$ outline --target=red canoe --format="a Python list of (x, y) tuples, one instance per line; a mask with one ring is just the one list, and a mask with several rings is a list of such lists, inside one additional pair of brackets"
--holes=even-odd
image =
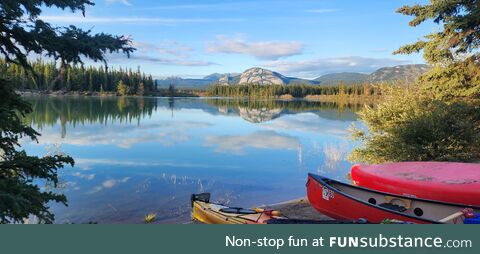
[(406, 162), (402, 163), (398, 163), (375, 165), (356, 165), (352, 167), (351, 176), (355, 185), (375, 190), (407, 196), (411, 196), (425, 199), (436, 200), (445, 202), (480, 206), (480, 164), (458, 163), (432, 162)]
[(375, 191), (368, 189), (343, 183), (326, 178), (317, 175), (309, 174), (307, 184), (307, 192), (309, 201), (314, 208), (323, 214), (335, 219), (344, 220), (354, 220), (365, 219), (369, 222), (374, 223), (381, 223), (386, 219), (417, 223), (420, 224), (435, 224), (439, 223), (458, 224), (462, 224), (466, 223), (473, 218), (477, 219), (480, 212), (480, 207), (476, 207), (445, 203)]

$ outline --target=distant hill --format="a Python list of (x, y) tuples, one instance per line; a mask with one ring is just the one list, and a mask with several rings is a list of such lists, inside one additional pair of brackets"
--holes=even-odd
[(214, 73), (199, 79), (186, 78), (174, 77), (170, 77), (162, 79), (156, 79), (159, 88), (168, 88), (172, 84), (178, 88), (190, 88), (188, 89), (195, 88), (200, 89), (205, 88), (210, 85), (215, 84), (224, 76), (238, 75), (240, 74), (228, 74)]
[(172, 83), (175, 87), (180, 88), (204, 88), (216, 82), (214, 80), (202, 79), (185, 79), (177, 77), (174, 78), (158, 79), (156, 81), (158, 85), (159, 88), (168, 88)]
[(223, 76), (226, 74), (217, 73), (213, 73), (213, 74), (208, 75), (203, 78), (203, 79), (207, 80), (211, 80), (214, 81), (218, 80)]
[(429, 66), (422, 64), (418, 64), (416, 65), (401, 65), (392, 67), (388, 67), (382, 68), (369, 75), (368, 80), (373, 83), (385, 82), (400, 81), (413, 81), (420, 76), (429, 70)]
[(420, 65), (401, 65), (393, 67), (388, 67), (382, 68), (369, 75), (368, 74), (347, 72), (327, 74), (312, 80), (285, 76), (277, 72), (257, 67), (248, 69), (242, 73), (214, 73), (199, 79), (186, 79), (175, 77), (163, 79), (156, 79), (160, 88), (168, 88), (172, 83), (178, 88), (192, 88), (203, 89), (212, 84), (230, 85), (243, 84), (254, 84), (269, 85), (273, 84), (282, 85), (305, 84), (316, 85), (335, 85), (341, 82), (347, 84), (362, 83), (368, 80), (373, 83), (386, 82), (390, 82), (398, 80), (402, 81), (406, 80), (411, 81), (426, 72), (429, 68), (427, 65), (418, 64)]
[(342, 72), (344, 73), (338, 73), (326, 74), (314, 80), (317, 81), (322, 85), (335, 85), (341, 82), (343, 82), (346, 84), (360, 83), (365, 81), (367, 80), (369, 76), (368, 74), (358, 73), (346, 72)]

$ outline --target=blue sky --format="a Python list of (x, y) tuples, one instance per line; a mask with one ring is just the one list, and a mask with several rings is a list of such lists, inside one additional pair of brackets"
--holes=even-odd
[(314, 78), (327, 73), (342, 72), (347, 71), (369, 73), (381, 67), (415, 63), (423, 63), (421, 55), (403, 56), (395, 56), (391, 53), (402, 45), (416, 40), (435, 29), (435, 25), (429, 23), (413, 29), (407, 25), (410, 18), (396, 13), (395, 10), (405, 4), (425, 3), (425, 0), (412, 1), (408, 0), (298, 0), (294, 1), (274, 0), (241, 1), (235, 0), (181, 1), (125, 0), (97, 0), (95, 6), (87, 8), (86, 17), (78, 13), (53, 9), (46, 9), (41, 16), (54, 25), (63, 26), (71, 24), (98, 32), (105, 32), (117, 35), (131, 36), (138, 51), (129, 59), (121, 55), (109, 55), (109, 65), (136, 68), (140, 66), (142, 70), (157, 77), (173, 76), (192, 77), (200, 77), (213, 73), (241, 72), (248, 68), (256, 66), (270, 69), (286, 75), (308, 78)]

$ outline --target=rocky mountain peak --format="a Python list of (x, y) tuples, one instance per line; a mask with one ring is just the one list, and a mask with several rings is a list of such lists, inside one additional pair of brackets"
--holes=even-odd
[(249, 84), (272, 85), (283, 85), (287, 83), (286, 81), (285, 83), (286, 78), (280, 74), (266, 69), (255, 67), (247, 70), (241, 74), (239, 84)]

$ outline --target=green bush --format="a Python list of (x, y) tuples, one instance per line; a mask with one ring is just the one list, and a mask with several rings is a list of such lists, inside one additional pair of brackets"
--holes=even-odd
[(369, 131), (354, 129), (354, 138), (362, 142), (362, 146), (354, 150), (350, 158), (354, 161), (373, 163), (408, 161), (472, 161), (480, 159), (480, 108), (471, 104), (460, 102), (447, 103), (416, 91), (405, 91), (397, 90), (387, 97), (385, 101), (373, 108), (366, 108), (359, 114)]

